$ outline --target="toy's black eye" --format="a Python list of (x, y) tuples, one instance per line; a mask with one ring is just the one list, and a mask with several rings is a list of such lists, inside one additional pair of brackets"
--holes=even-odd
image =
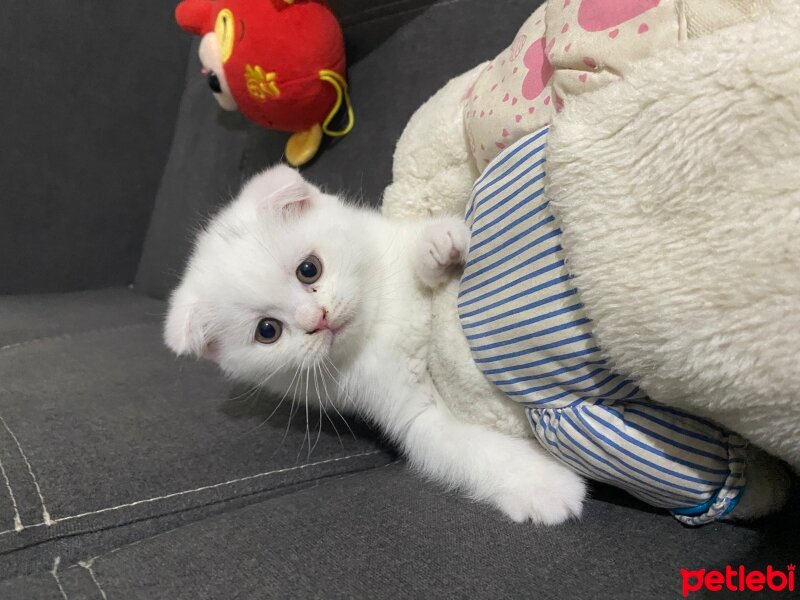
[(255, 334), (255, 340), (260, 343), (265, 344), (270, 344), (275, 342), (280, 338), (282, 331), (282, 324), (277, 319), (265, 318), (258, 322)]
[(218, 77), (212, 70), (208, 76), (208, 84), (213, 93), (219, 94), (222, 93), (222, 90)]
[(296, 271), (296, 274), (298, 278), (302, 283), (309, 284), (315, 283), (320, 277), (322, 273), (322, 264), (316, 256), (310, 255), (301, 262)]

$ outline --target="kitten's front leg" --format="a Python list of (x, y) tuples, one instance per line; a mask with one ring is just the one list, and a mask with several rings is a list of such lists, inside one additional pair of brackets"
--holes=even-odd
[(433, 288), (450, 279), (459, 265), (463, 264), (469, 244), (469, 231), (463, 219), (452, 217), (444, 217), (432, 221), (425, 228), (413, 256), (415, 271), (422, 282), (427, 286)]
[(409, 461), (424, 474), (437, 481), (465, 491), (473, 498), (491, 503), (516, 522), (531, 521), (544, 524), (556, 524), (580, 515), (585, 494), (585, 484), (581, 477), (552, 457), (533, 440), (513, 438), (457, 419), (440, 404), (431, 404), (422, 410), (399, 434)]

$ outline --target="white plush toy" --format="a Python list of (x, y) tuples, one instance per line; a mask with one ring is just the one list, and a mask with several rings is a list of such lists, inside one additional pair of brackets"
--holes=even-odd
[[(546, 193), (562, 230), (567, 261), (605, 359), (618, 372), (636, 382), (652, 400), (710, 418), (800, 469), (800, 62), (800, 9), (793, 0), (551, 0), (529, 18), (509, 47), (496, 58), (452, 80), (415, 113), (396, 147), (393, 182), (384, 193), (384, 213), (399, 217), (464, 213), (476, 179), (495, 157), (522, 138), (548, 124)], [(468, 356), (441, 367), (453, 386), (441, 394), (461, 416), (519, 434), (519, 413), (500, 404), (464, 404), (477, 393), (489, 397)], [(438, 319), (457, 319), (452, 306), (438, 306)]]

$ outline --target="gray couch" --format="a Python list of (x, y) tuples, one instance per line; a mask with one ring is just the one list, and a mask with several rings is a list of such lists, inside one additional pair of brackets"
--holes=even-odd
[[(324, 424), (310, 456), (303, 417), (281, 409), (267, 421), (276, 401), (227, 384), (211, 364), (172, 358), (160, 340), (163, 300), (182, 269), (194, 226), (234, 193), (245, 176), (280, 159), (285, 136), (253, 128), (236, 115), (220, 113), (199, 73), (192, 41), (172, 22), (173, 3), (54, 3), (37, 0), (6, 5), (0, 27), (0, 112), (4, 117), (0, 179), (0, 522), (0, 599), (319, 598), (467, 597), (474, 598), (656, 598), (680, 596), (680, 569), (783, 566), (799, 557), (797, 499), (781, 514), (754, 524), (684, 528), (671, 518), (611, 489), (595, 485), (582, 520), (550, 528), (512, 524), (496, 512), (421, 480), (362, 422)], [(375, 202), (390, 179), (393, 147), (412, 111), (452, 76), (497, 53), (538, 3), (524, 0), (342, 0), (334, 3), (347, 34), (352, 92), (358, 118), (354, 133), (328, 147), (305, 172), (318, 184)], [(317, 415), (311, 415), (311, 440), (317, 439)]]

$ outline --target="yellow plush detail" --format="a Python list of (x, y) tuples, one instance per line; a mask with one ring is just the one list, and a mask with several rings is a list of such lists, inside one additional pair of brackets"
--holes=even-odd
[(272, 72), (267, 73), (258, 65), (254, 66), (247, 64), (245, 67), (245, 77), (248, 91), (250, 95), (258, 100), (264, 101), (269, 96), (276, 98), (280, 96), (280, 91), (275, 81), (276, 73)]
[(226, 8), (221, 10), (218, 14), (216, 19), (214, 31), (220, 50), (221, 60), (223, 64), (229, 59), (232, 53), (234, 44), (234, 19), (232, 11)]
[(317, 152), (321, 143), (322, 137), (322, 131), (319, 124), (314, 124), (311, 128), (305, 131), (295, 132), (289, 139), (286, 144), (285, 155), (288, 162), (294, 167), (298, 167), (304, 164), (313, 158)]
[[(348, 85), (342, 76), (338, 73), (334, 71), (325, 69), (320, 71), (320, 79), (330, 84), (335, 88), (337, 95), (336, 103), (325, 119), (322, 125), (322, 129), (325, 134), (334, 137), (341, 137), (349, 133), (352, 129), (354, 125), (354, 113), (348, 91)], [(338, 131), (329, 129), (329, 125), (331, 121), (342, 106), (343, 101), (345, 102), (347, 111), (347, 124), (343, 129)]]

